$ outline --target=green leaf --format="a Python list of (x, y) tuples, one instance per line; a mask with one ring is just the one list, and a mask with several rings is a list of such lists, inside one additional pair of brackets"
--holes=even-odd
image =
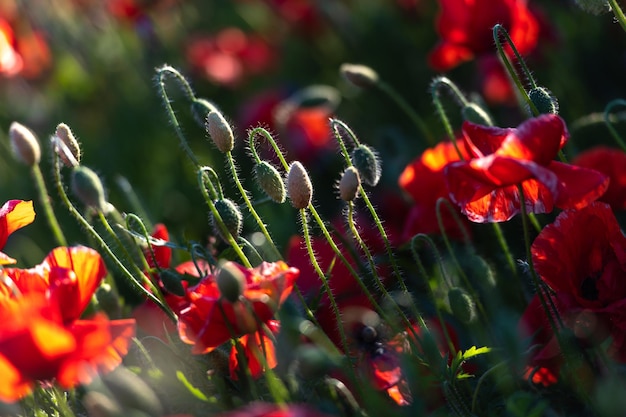
[(176, 374), (179, 381), (183, 383), (183, 384), (189, 391), (189, 392), (197, 398), (205, 402), (211, 402), (200, 390), (192, 385), (181, 371), (177, 371)]
[(487, 347), (476, 348), (476, 346), (472, 346), (471, 348), (462, 353), (462, 360), (466, 360), (475, 356), (476, 356), (483, 354), (491, 352), (491, 348)]

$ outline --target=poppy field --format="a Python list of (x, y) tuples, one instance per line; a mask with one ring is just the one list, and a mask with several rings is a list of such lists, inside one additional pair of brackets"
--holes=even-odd
[(626, 17), (618, 0), (203, 0), (6, 0), (0, 3), (0, 388), (0, 415), (34, 417), (363, 417), (380, 416), (479, 417), (623, 417), (626, 413), (626, 83)]

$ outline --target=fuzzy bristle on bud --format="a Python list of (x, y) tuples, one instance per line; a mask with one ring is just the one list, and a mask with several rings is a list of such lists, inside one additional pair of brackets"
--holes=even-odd
[(201, 98), (197, 98), (192, 101), (191, 108), (191, 112), (194, 119), (200, 127), (204, 127), (207, 119), (208, 114), (212, 112), (218, 112), (217, 107), (213, 103), (208, 100)]
[(183, 279), (183, 275), (172, 269), (167, 269), (160, 272), (159, 276), (164, 288), (170, 293), (179, 296), (185, 296), (186, 293), (185, 288), (182, 283)]
[(468, 105), (464, 106), (461, 112), (464, 120), (477, 124), (487, 126), (492, 126), (493, 122), (488, 114), (482, 107), (475, 103), (469, 103)]
[(96, 173), (88, 167), (82, 166), (78, 166), (73, 168), (71, 179), (71, 188), (74, 195), (86, 206), (100, 212), (108, 212), (108, 204), (105, 195), (104, 188), (100, 179)]
[[(242, 215), (237, 205), (231, 199), (220, 199), (214, 202), (216, 211), (218, 212), (226, 228), (232, 236), (236, 239), (239, 237), (243, 222)], [(211, 215), (211, 220), (215, 233), (227, 242), (228, 240), (227, 236), (223, 233), (221, 229), (218, 225), (215, 216)]]
[(340, 67), (340, 73), (347, 81), (356, 86), (362, 88), (367, 88), (377, 84), (379, 77), (376, 71), (366, 65), (344, 63)]
[(290, 164), (287, 176), (287, 194), (293, 206), (297, 209), (304, 209), (310, 205), (312, 198), (313, 188), (308, 173), (300, 162), (295, 161)]
[(224, 262), (221, 266), (216, 278), (216, 283), (221, 295), (228, 301), (232, 303), (237, 302), (245, 290), (246, 286), (246, 279), (242, 271), (232, 262)]
[(72, 167), (80, 164), (81, 156), (81, 149), (77, 140), (68, 125), (64, 123), (61, 123), (57, 125), (55, 132), (55, 136), (64, 144), (71, 156), (65, 154), (65, 152), (59, 152), (59, 156), (61, 160), (66, 167)]
[(10, 126), (9, 131), (9, 137), (14, 155), (21, 162), (28, 166), (33, 166), (39, 164), (41, 157), (41, 150), (40, 145), (34, 133), (25, 126), (17, 122), (13, 122)]
[(587, 12), (595, 15), (599, 15), (610, 11), (611, 9), (609, 2), (606, 0), (575, 0), (575, 3), (583, 10)]
[(544, 87), (536, 87), (531, 89), (528, 93), (530, 99), (541, 115), (542, 114), (558, 114), (559, 109), (559, 105), (557, 100), (551, 92), (551, 91)]
[(232, 151), (234, 144), (234, 134), (229, 124), (220, 112), (212, 111), (207, 116), (205, 125), (206, 129), (216, 146), (221, 152), (226, 153)]
[(477, 255), (465, 256), (461, 261), (461, 266), (468, 276), (471, 283), (477, 287), (485, 291), (488, 291), (492, 289), (496, 286), (496, 280), (495, 273), (491, 265), (483, 258)]
[(339, 182), (339, 194), (341, 199), (347, 202), (352, 201), (356, 199), (361, 182), (358, 170), (353, 166), (351, 166), (346, 168)]
[(472, 322), (476, 316), (476, 310), (475, 305), (470, 295), (462, 289), (457, 287), (449, 289), (448, 295), (448, 299), (452, 313), (456, 319), (465, 324)]
[(376, 186), (380, 179), (381, 175), (381, 166), (380, 161), (376, 153), (373, 149), (366, 145), (361, 144), (352, 151), (351, 156), (351, 160), (355, 168), (358, 170), (360, 177), (362, 183), (371, 186)]
[(256, 181), (259, 186), (274, 202), (281, 203), (285, 202), (286, 194), (285, 186), (281, 176), (277, 169), (272, 165), (266, 161), (261, 161), (255, 165), (254, 170)]

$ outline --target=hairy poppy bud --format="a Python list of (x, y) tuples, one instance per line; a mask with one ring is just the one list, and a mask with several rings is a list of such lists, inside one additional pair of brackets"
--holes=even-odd
[(344, 63), (340, 67), (340, 73), (347, 81), (356, 86), (362, 88), (367, 88), (373, 86), (378, 82), (379, 78), (378, 74), (370, 67), (364, 65)]
[(72, 172), (71, 183), (72, 193), (86, 206), (100, 212), (108, 212), (108, 204), (106, 200), (104, 188), (100, 179), (94, 171), (84, 166), (75, 166)]
[(353, 166), (349, 166), (351, 167), (347, 167), (342, 176), (339, 183), (339, 193), (341, 199), (347, 202), (352, 201), (356, 198), (361, 182), (358, 170)]
[(492, 126), (493, 122), (488, 114), (482, 107), (475, 103), (470, 103), (462, 108), (462, 116), (464, 120), (477, 124), (487, 126)]
[(175, 295), (180, 296), (185, 296), (185, 287), (182, 285), (183, 275), (172, 269), (167, 269), (160, 272), (160, 279), (162, 283), (164, 288), (169, 292)]
[(229, 124), (220, 112), (212, 111), (207, 115), (206, 122), (206, 129), (218, 149), (224, 153), (230, 152), (234, 146), (234, 134)]
[(191, 108), (191, 112), (194, 119), (200, 127), (205, 127), (207, 117), (210, 112), (218, 112), (217, 107), (213, 103), (208, 100), (201, 98), (197, 98), (192, 101)]
[(98, 287), (95, 294), (98, 304), (101, 310), (105, 312), (109, 317), (113, 317), (119, 314), (120, 310), (120, 299), (118, 295), (111, 285), (105, 282)]
[(356, 169), (358, 170), (360, 177), (362, 183), (371, 186), (376, 186), (381, 176), (381, 165), (378, 157), (376, 153), (373, 149), (366, 145), (361, 144), (352, 151), (351, 156), (351, 160)]
[(41, 154), (41, 149), (38, 141), (34, 133), (25, 126), (17, 122), (13, 122), (10, 126), (9, 131), (9, 137), (12, 147), (13, 152), (17, 159), (28, 166), (32, 166), (36, 165), (40, 162)]
[(222, 296), (231, 303), (235, 303), (243, 293), (246, 287), (246, 278), (239, 268), (233, 262), (224, 262), (217, 274), (216, 281), (217, 286)]
[(284, 203), (286, 196), (285, 186), (280, 174), (276, 168), (266, 161), (262, 161), (256, 164), (254, 170), (256, 180), (260, 188), (274, 201), (278, 203)]
[(479, 288), (486, 290), (493, 289), (496, 285), (496, 280), (493, 268), (489, 265), (485, 259), (477, 255), (470, 255), (463, 258), (461, 262), (461, 268), (467, 273), (469, 280)]
[(558, 101), (548, 89), (544, 87), (537, 87), (531, 89), (528, 93), (530, 99), (541, 115), (542, 114), (558, 114), (559, 108)]
[(313, 189), (309, 176), (302, 164), (296, 160), (290, 164), (287, 176), (287, 193), (293, 206), (298, 209), (303, 209), (309, 206), (311, 202)]
[[(241, 213), (237, 205), (231, 199), (218, 199), (214, 204), (216, 209), (230, 234), (236, 239), (238, 238), (242, 227), (243, 221)], [(228, 241), (227, 236), (224, 235), (217, 224), (214, 216), (211, 216), (212, 222), (216, 234), (220, 236), (224, 241)]]
[(469, 323), (473, 321), (476, 316), (475, 305), (469, 294), (462, 289), (457, 287), (449, 289), (448, 295), (448, 299), (452, 313), (456, 319), (463, 323)]
[(66, 167), (72, 167), (78, 165), (81, 159), (81, 150), (78, 142), (68, 125), (61, 123), (56, 126), (55, 135), (61, 143), (65, 145), (66, 149), (58, 153), (61, 160)]

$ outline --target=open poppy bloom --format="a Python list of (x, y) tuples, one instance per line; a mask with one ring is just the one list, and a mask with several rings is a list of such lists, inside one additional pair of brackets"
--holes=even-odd
[(0, 370), (8, 377), (0, 379), (0, 399), (4, 401), (15, 401), (29, 393), (36, 381), (54, 381), (66, 388), (89, 382), (97, 373), (110, 371), (121, 363), (122, 356), (127, 353), (130, 340), (134, 335), (134, 320), (118, 320), (110, 321), (103, 315), (98, 315), (88, 320), (79, 319), (106, 273), (103, 261), (95, 250), (80, 246), (70, 248), (62, 247), (54, 249), (39, 266), (29, 269), (6, 268), (2, 272), (4, 278), (0, 286), (0, 319), (3, 324), (3, 330), (0, 334)]
[(299, 273), (298, 269), (289, 266), (281, 261), (273, 263), (264, 262), (256, 268), (250, 269), (231, 263), (235, 267), (239, 269), (245, 278), (245, 288), (240, 299), (233, 303), (222, 297), (214, 275), (207, 275), (195, 286), (187, 290), (189, 305), (180, 312), (178, 326), (179, 335), (182, 341), (193, 345), (192, 352), (196, 354), (208, 353), (231, 338), (239, 337), (245, 334), (256, 332), (260, 324), (268, 322), (291, 292)]
[(445, 173), (451, 200), (458, 205), (469, 220), (476, 222), (500, 222), (508, 220), (521, 211), (521, 200), (518, 187), (523, 189), (526, 211), (536, 213), (547, 213), (552, 211), (554, 206), (564, 209), (584, 207), (602, 195), (608, 187), (609, 178), (593, 170), (553, 161), (559, 151), (565, 144), (569, 135), (563, 120), (558, 115), (546, 114), (525, 121), (516, 128), (490, 127), (464, 122), (463, 129), (465, 145), (471, 159), (452, 163), (446, 166)]
[[(14, 200), (8, 200), (0, 209), (0, 249), (4, 248), (9, 235), (15, 231), (33, 222), (35, 215), (32, 201)], [(0, 251), (0, 265), (12, 264), (17, 261)]]
[(626, 209), (626, 153), (619, 149), (603, 146), (597, 146), (579, 154), (572, 160), (572, 164), (586, 168), (593, 169), (606, 175), (610, 178), (608, 189), (598, 200), (609, 204), (615, 210), (622, 210)]
[(258, 402), (254, 402), (232, 411), (219, 414), (215, 417), (329, 417), (329, 416), (318, 411), (305, 404), (281, 404)]
[[(238, 380), (238, 372), (242, 366), (246, 366), (249, 370), (250, 374), (253, 378), (258, 378), (265, 369), (265, 363), (271, 369), (275, 368), (277, 364), (276, 350), (274, 345), (273, 336), (279, 333), (280, 327), (279, 321), (275, 320), (269, 320), (264, 326), (254, 333), (246, 334), (239, 338), (238, 342), (241, 347), (241, 352), (245, 357), (245, 364), (240, 362), (238, 349), (235, 345), (231, 349), (229, 357), (229, 366), (231, 379)], [(261, 358), (265, 360), (264, 364)]]
[(430, 66), (437, 71), (448, 71), (461, 63), (487, 53), (493, 53), (493, 34), (492, 29), (496, 24), (500, 24), (507, 29), (508, 33), (519, 52), (523, 55), (533, 50), (538, 42), (539, 25), (537, 20), (528, 8), (526, 0), (438, 0), (441, 8), (436, 27), (441, 38), (440, 42), (430, 54), (428, 58)]

